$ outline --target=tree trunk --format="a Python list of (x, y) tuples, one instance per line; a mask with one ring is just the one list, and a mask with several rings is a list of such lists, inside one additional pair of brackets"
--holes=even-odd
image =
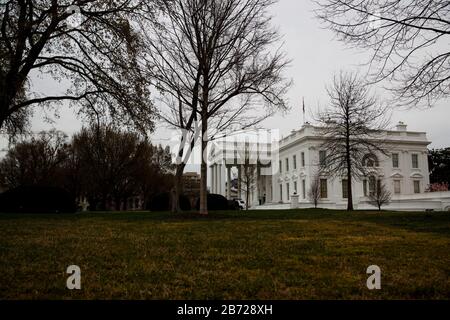
[(346, 112), (346, 121), (347, 119), (346, 126), (346, 151), (347, 173), (347, 211), (353, 211), (352, 187), (352, 165), (351, 161), (350, 142), (350, 135), (349, 110), (347, 107)]
[(115, 211), (121, 211), (121, 205), (120, 207), (121, 201), (121, 196), (119, 195), (118, 194), (115, 198), (114, 203), (114, 207)]
[(200, 190), (200, 207), (199, 213), (202, 215), (208, 215), (207, 202), (207, 153), (206, 155), (207, 149), (208, 140), (207, 131), (207, 114), (206, 116), (207, 109), (203, 106), (202, 113), (202, 121), (201, 150), (201, 167)]
[(249, 194), (250, 192), (249, 187), (247, 182), (246, 189), (246, 210), (248, 210), (249, 206)]
[(347, 172), (347, 182), (348, 196), (347, 211), (352, 211), (354, 210), (353, 206), (352, 193), (352, 178), (350, 169), (348, 169)]
[(182, 191), (182, 177), (184, 170), (185, 166), (185, 162), (181, 162), (181, 163), (177, 165), (176, 171), (174, 179), (174, 185), (171, 194), (171, 209), (172, 213), (179, 213), (182, 211), (180, 205), (179, 201)]

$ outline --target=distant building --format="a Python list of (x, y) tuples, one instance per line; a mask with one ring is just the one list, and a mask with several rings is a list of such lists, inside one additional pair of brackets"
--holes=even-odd
[[(427, 209), (450, 210), (450, 192), (426, 192), (429, 182), (429, 173), (427, 153), (428, 140), (425, 132), (406, 131), (407, 126), (400, 122), (394, 130), (380, 131), (379, 138), (387, 144), (389, 155), (371, 153), (366, 155), (363, 160), (368, 172), (367, 176), (353, 182), (353, 199), (355, 209), (373, 209), (369, 201), (369, 195), (374, 192), (379, 181), (383, 182), (392, 195), (391, 203), (385, 209), (404, 210), (422, 210)], [(278, 147), (274, 151), (268, 143), (258, 143), (252, 148), (253, 157), (256, 161), (254, 167), (256, 178), (251, 191), (249, 204), (254, 207), (273, 208), (289, 208), (291, 204), (291, 197), (295, 192), (299, 197), (298, 207), (311, 207), (313, 203), (307, 198), (312, 179), (318, 170), (319, 164), (326, 156), (327, 150), (320, 149), (324, 139), (320, 128), (306, 123), (300, 130), (293, 130), (291, 134), (279, 141)], [(231, 181), (231, 170), (236, 169), (241, 176), (242, 167), (233, 149), (237, 147), (235, 142), (216, 143), (221, 148), (212, 148), (210, 156), (211, 188), (213, 193), (219, 193), (231, 199), (231, 189), (226, 181)], [(347, 198), (346, 177), (332, 177), (320, 175), (320, 189), (321, 197), (319, 207), (342, 209), (346, 208)], [(245, 198), (238, 180), (237, 194), (238, 198)], [(270, 173), (261, 174), (261, 169), (268, 166), (271, 168)]]
[(187, 172), (183, 174), (182, 178), (183, 190), (183, 194), (188, 197), (191, 203), (191, 206), (195, 206), (198, 196), (199, 198), (200, 190), (200, 174), (196, 172)]

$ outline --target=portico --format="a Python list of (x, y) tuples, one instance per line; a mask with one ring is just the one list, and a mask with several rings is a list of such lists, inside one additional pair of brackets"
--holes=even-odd
[(213, 145), (209, 156), (210, 184), (210, 189), (211, 193), (221, 194), (228, 199), (241, 199), (246, 200), (248, 194), (250, 206), (255, 206), (268, 201), (272, 201), (272, 187), (271, 174), (267, 174), (268, 170), (271, 170), (270, 148), (270, 144), (259, 143), (247, 141), (219, 141)]

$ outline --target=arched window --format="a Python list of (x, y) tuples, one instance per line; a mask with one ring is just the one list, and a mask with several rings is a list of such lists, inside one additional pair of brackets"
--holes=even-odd
[(362, 162), (363, 166), (368, 167), (378, 167), (379, 165), (378, 158), (373, 154), (368, 154), (364, 156)]
[(381, 180), (378, 179), (374, 176), (369, 176), (368, 180), (369, 190), (369, 195), (372, 195), (370, 196), (377, 194), (377, 192), (380, 192), (381, 186)]

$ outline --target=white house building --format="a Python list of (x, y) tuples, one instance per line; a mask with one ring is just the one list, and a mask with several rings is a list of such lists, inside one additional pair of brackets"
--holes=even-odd
[[(250, 164), (255, 176), (249, 189), (249, 203), (254, 208), (272, 208), (311, 207), (312, 203), (308, 196), (312, 180), (317, 176), (319, 164), (326, 156), (327, 150), (323, 150), (321, 146), (324, 142), (320, 127), (305, 124), (298, 130), (293, 130), (290, 135), (277, 141), (260, 142), (224, 141), (215, 144), (210, 153), (210, 191), (230, 198), (231, 179), (238, 179), (238, 188), (237, 197), (245, 200), (247, 191), (243, 185), (249, 185), (242, 176), (246, 165)], [(367, 154), (363, 161), (368, 168), (367, 176), (352, 183), (354, 205), (355, 209), (373, 209), (368, 196), (375, 191), (377, 183), (383, 182), (392, 195), (392, 199), (385, 209), (400, 210), (450, 210), (450, 192), (428, 192), (429, 178), (427, 147), (430, 143), (425, 132), (407, 131), (407, 126), (401, 122), (396, 126), (396, 130), (380, 132), (379, 137), (385, 144), (388, 154)], [(341, 209), (346, 208), (347, 200), (346, 177), (334, 177), (320, 175), (320, 196), (319, 207)], [(252, 159), (245, 163), (244, 159)]]

